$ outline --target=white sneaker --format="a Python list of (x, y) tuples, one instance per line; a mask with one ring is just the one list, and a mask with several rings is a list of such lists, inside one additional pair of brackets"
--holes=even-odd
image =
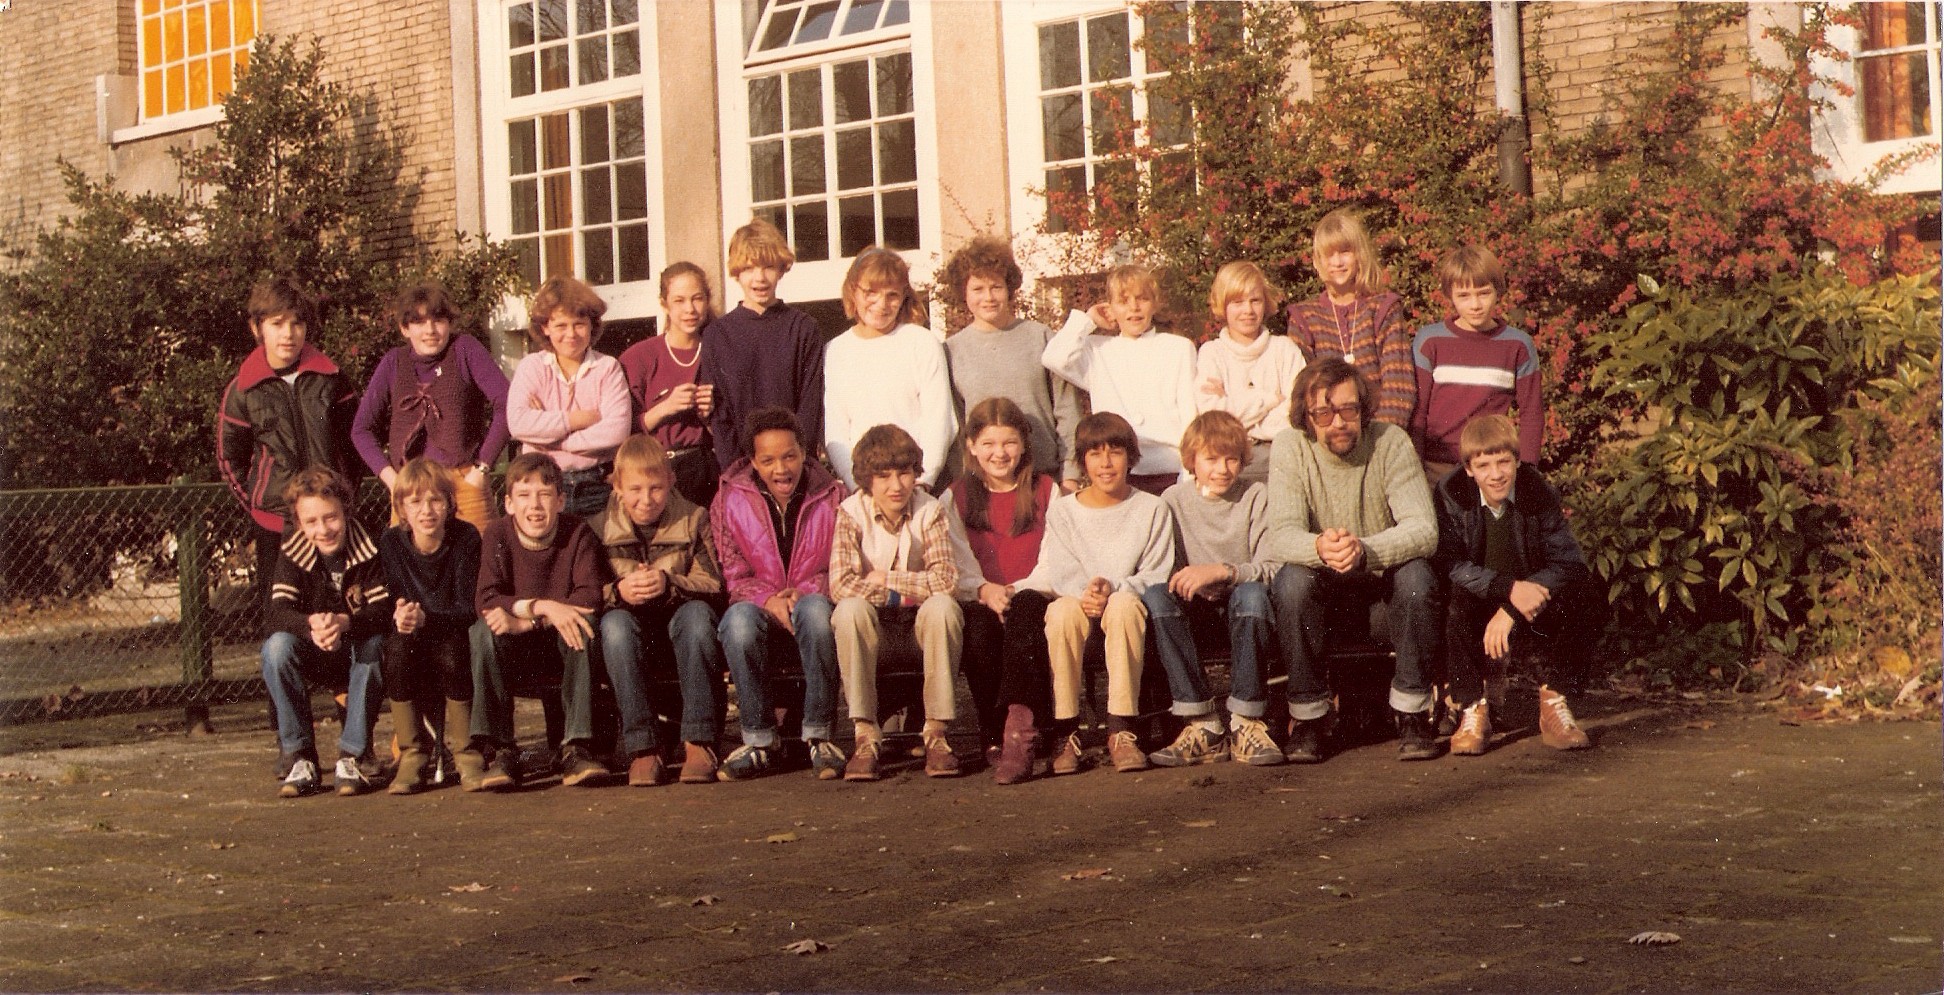
[(342, 796), (348, 796), (360, 794), (370, 791), (374, 786), (358, 766), (354, 758), (341, 756), (336, 765), (334, 774), (337, 793)]
[(308, 759), (300, 758), (294, 761), (279, 790), (279, 796), (285, 798), (295, 798), (311, 793), (318, 788), (319, 777), (316, 765)]

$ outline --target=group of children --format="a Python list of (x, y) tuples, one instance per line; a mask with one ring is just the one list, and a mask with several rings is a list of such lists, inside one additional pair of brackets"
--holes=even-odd
[[(812, 320), (776, 297), (795, 256), (777, 229), (759, 220), (735, 232), (727, 260), (743, 302), (717, 317), (705, 272), (681, 262), (661, 274), (662, 330), (614, 358), (596, 350), (606, 304), (583, 282), (551, 277), (529, 307), (531, 351), (508, 380), (433, 285), (407, 289), (394, 306), (403, 344), (383, 357), (361, 399), (305, 337), (314, 305), (287, 280), (259, 286), (248, 307), (259, 345), (222, 400), (218, 463), (256, 521), (267, 604), (263, 665), (277, 720), (282, 795), (303, 796), (321, 786), (308, 694), (317, 683), (347, 691), (333, 785), (341, 795), (370, 790), (375, 709), (389, 695), (399, 751), (392, 793), (423, 789), (435, 772), (440, 726), (465, 790), (516, 788), (523, 776), (512, 718), (517, 674), (559, 673), (561, 780), (590, 785), (614, 778), (594, 735), (594, 694), (603, 674), (614, 695), (628, 784), (751, 779), (786, 762), (770, 678), (791, 657), (803, 676), (799, 756), (820, 779), (878, 780), (887, 761), (876, 677), (887, 634), (907, 631), (923, 662), (923, 772), (949, 778), (965, 766), (949, 740), (961, 672), (975, 706), (980, 746), (1000, 784), (1085, 766), (1078, 728), (1085, 648), (1097, 631), (1107, 663), (1107, 760), (1119, 771), (1227, 760), (1267, 766), (1289, 760), (1267, 722), (1269, 657), (1277, 645), (1270, 589), (1281, 565), (1267, 554), (1270, 451), (1302, 421), (1309, 399), (1290, 397), (1306, 361), (1341, 358), (1374, 386), (1374, 417), (1410, 429), (1430, 475), (1463, 460), (1472, 500), (1500, 517), (1517, 481), (1520, 505), (1549, 488), (1532, 468), (1543, 420), (1532, 341), (1496, 316), (1505, 276), (1487, 251), (1464, 247), (1440, 267), (1454, 317), (1408, 337), (1356, 215), (1338, 211), (1318, 229), (1315, 261), (1325, 294), (1289, 309), (1289, 336), (1269, 334), (1266, 319), (1281, 302), (1260, 267), (1238, 260), (1217, 272), (1208, 305), (1224, 328), (1200, 348), (1153, 327), (1159, 289), (1151, 272), (1129, 264), (1107, 274), (1107, 299), (1054, 330), (1015, 313), (1023, 276), (1005, 241), (977, 238), (949, 260), (941, 279), (973, 319), (949, 338), (935, 335), (898, 254), (873, 247), (856, 256), (841, 290), (850, 328), (827, 343)], [(1456, 537), (1440, 553), (1470, 633), (1451, 688), (1460, 709), (1481, 701), (1480, 659), (1504, 657), (1516, 611), (1528, 625), (1562, 574), (1523, 575), (1499, 547), (1481, 560)], [(1181, 736), (1150, 754), (1135, 729), (1141, 676), (1150, 642), (1165, 669)], [(1232, 668), (1225, 724), (1192, 634), (1198, 615), (1225, 617)], [(392, 495), (393, 523), (375, 542), (354, 517), (352, 491), (361, 467), (381, 476)], [(681, 752), (659, 743), (652, 677), (672, 671), (679, 689)], [(725, 668), (737, 689), (741, 745), (719, 757)], [(1472, 435), (1516, 404), (1516, 437), (1478, 448)], [(491, 513), (490, 470), (509, 439), (522, 444), (503, 476), (500, 514)], [(1453, 752), (1483, 752), (1475, 721), (1453, 738)], [(850, 753), (838, 744), (840, 704), (850, 720)], [(1561, 519), (1543, 542), (1572, 544)]]

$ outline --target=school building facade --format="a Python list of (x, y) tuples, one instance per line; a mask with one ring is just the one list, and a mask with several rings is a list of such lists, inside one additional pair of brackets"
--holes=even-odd
[[(376, 95), (384, 122), (406, 136), (406, 173), (420, 188), (414, 216), (385, 238), (446, 240), (463, 230), (511, 243), (529, 279), (568, 271), (600, 287), (613, 319), (647, 319), (655, 313), (655, 274), (672, 259), (697, 260), (722, 283), (727, 231), (758, 214), (786, 231), (801, 261), (781, 289), (827, 324), (842, 320), (834, 299), (849, 258), (870, 243), (899, 249), (922, 281), (961, 242), (982, 231), (1014, 235), (1032, 259), (1045, 212), (1043, 190), (1084, 189), (1105, 159), (1095, 154), (1088, 124), (1102, 95), (1122, 93), (1144, 114), (1146, 84), (1160, 74), (1138, 45), (1144, 24), (1128, 0), (408, 0), (343, 5), (289, 0), (0, 0), (0, 208), (0, 266), (22, 258), (35, 232), (66, 209), (55, 157), (134, 190), (175, 190), (177, 179), (168, 148), (208, 142), (223, 99), (257, 36), (316, 35), (333, 76)], [(1831, 68), (1855, 87), (1817, 129), (1819, 148), (1840, 175), (1859, 175), (1884, 154), (1939, 137), (1939, 3), (1870, 3), (1867, 29), (1837, 38), (1855, 59)], [(1522, 49), (1550, 64), (1551, 126), (1570, 132), (1596, 119), (1622, 66), (1651, 50), (1652, 26), (1673, 4), (1516, 4)], [(1715, 85), (1746, 89), (1746, 62), (1774, 54), (1767, 27), (1800, 23), (1798, 4), (1753, 2), (1719, 39), (1728, 56)], [(1890, 190), (1939, 190), (1935, 163), (1893, 180)], [(1332, 17), (1394, 17), (1390, 3), (1332, 4)], [(1292, 55), (1290, 83), (1299, 95), (1314, 84), (1302, 57)]]

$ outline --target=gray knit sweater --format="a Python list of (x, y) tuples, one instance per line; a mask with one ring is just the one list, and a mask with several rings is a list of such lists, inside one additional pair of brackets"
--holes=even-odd
[(1161, 497), (1174, 516), (1177, 531), (1176, 566), (1224, 564), (1234, 568), (1236, 583), (1267, 582), (1281, 565), (1265, 558), (1268, 517), (1267, 491), (1262, 483), (1235, 484), (1224, 495), (1205, 497), (1193, 480), (1175, 483)]
[(1060, 495), (1048, 506), (1046, 527), (1038, 562), (1031, 574), (1014, 585), (1017, 589), (1039, 591), (1062, 597), (1080, 597), (1093, 577), (1102, 577), (1114, 585), (1114, 590), (1139, 594), (1152, 585), (1166, 583), (1173, 569), (1175, 538), (1172, 516), (1160, 498), (1137, 490), (1114, 507), (1097, 509), (1083, 506), (1076, 495)]
[(1078, 389), (1060, 377), (1051, 375), (1041, 363), (1041, 354), (1054, 332), (1039, 322), (1021, 319), (1007, 329), (992, 331), (965, 328), (945, 339), (952, 385), (961, 420), (972, 407), (989, 397), (1002, 396), (1016, 402), (1033, 426), (1032, 438), (1028, 441), (1035, 469), (1058, 479), (1083, 479), (1070, 453), (1074, 431), (1080, 419)]
[(1362, 539), (1366, 550), (1364, 570), (1378, 573), (1414, 559), (1431, 556), (1437, 547), (1437, 527), (1428, 484), (1407, 430), (1381, 421), (1366, 426), (1358, 446), (1345, 458), (1336, 457), (1326, 445), (1293, 428), (1282, 431), (1273, 442), (1269, 485), (1267, 555), (1273, 560), (1322, 568), (1315, 544), (1321, 531), (1333, 527), (1344, 528)]

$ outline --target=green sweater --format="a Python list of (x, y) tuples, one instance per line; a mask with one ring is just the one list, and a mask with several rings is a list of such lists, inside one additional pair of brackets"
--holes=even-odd
[(1433, 554), (1437, 545), (1436, 519), (1425, 474), (1406, 430), (1380, 421), (1367, 425), (1356, 449), (1342, 459), (1295, 427), (1282, 431), (1273, 442), (1269, 488), (1267, 559), (1323, 568), (1316, 546), (1319, 533), (1330, 527), (1344, 528), (1362, 539), (1366, 552), (1363, 569), (1377, 573)]

